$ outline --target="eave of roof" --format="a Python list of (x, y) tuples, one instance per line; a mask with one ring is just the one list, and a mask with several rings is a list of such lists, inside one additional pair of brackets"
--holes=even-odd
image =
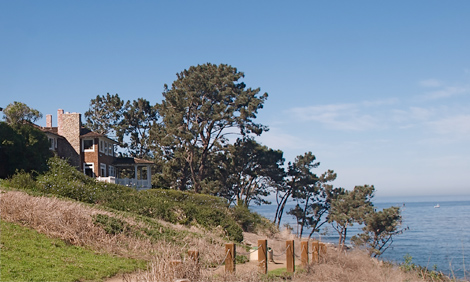
[(120, 165), (127, 165), (144, 164), (153, 165), (154, 163), (154, 162), (138, 158), (126, 157), (119, 157), (114, 160), (113, 165), (119, 166)]
[(104, 138), (114, 143), (115, 144), (119, 144), (118, 142), (114, 140), (103, 134), (98, 133), (93, 131), (91, 131), (85, 128), (82, 128), (80, 138)]

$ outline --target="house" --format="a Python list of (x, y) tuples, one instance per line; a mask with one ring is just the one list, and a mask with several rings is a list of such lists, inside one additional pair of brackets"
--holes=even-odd
[(52, 127), (52, 115), (46, 115), (46, 127), (39, 128), (48, 136), (50, 144), (50, 150), (54, 151), (58, 156), (69, 160), (70, 164), (76, 167), (85, 174), (98, 180), (102, 181), (130, 186), (139, 189), (146, 189), (151, 188), (151, 167), (154, 162), (136, 158), (132, 158), (116, 157), (115, 147), (118, 143), (104, 134), (100, 134), (92, 131), (82, 126), (80, 113), (70, 113), (60, 109), (57, 112), (57, 127)]

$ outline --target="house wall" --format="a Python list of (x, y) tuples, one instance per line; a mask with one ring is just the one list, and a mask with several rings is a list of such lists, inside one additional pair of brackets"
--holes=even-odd
[[(83, 154), (83, 163), (93, 163), (94, 165), (94, 170), (95, 176), (106, 177), (108, 176), (109, 170), (109, 166), (110, 164), (111, 166), (114, 161), (115, 157), (107, 155), (106, 154), (99, 151), (99, 146), (100, 142), (99, 138), (93, 138), (94, 140), (93, 151), (86, 151), (82, 152)], [(101, 175), (100, 164), (106, 164), (106, 171), (105, 175)]]
[(81, 119), (81, 115), (78, 113), (63, 113), (63, 110), (58, 110), (58, 134), (64, 137), (68, 141), (69, 145), (63, 145), (59, 154), (69, 159), (71, 165), (78, 167), (82, 169), (80, 157), (81, 142), (80, 139)]

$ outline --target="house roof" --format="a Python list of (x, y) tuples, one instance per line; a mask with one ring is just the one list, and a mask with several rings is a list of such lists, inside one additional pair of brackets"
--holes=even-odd
[[(80, 132), (80, 138), (104, 138), (109, 140), (107, 141), (110, 141), (115, 144), (119, 144), (119, 143), (105, 135), (106, 134), (101, 134), (90, 130), (90, 129), (83, 127), (81, 127)], [(58, 127), (42, 127), (35, 124), (31, 123), (33, 126), (37, 128), (46, 133), (52, 134), (62, 138), (64, 138), (64, 137), (58, 134)]]
[(86, 128), (82, 127), (81, 130), (80, 134), (80, 138), (103, 138), (107, 139), (115, 144), (119, 144), (119, 143), (105, 135), (106, 134), (101, 134), (90, 130)]
[(42, 131), (47, 134), (51, 134), (54, 135), (59, 138), (65, 138), (57, 133), (57, 130), (58, 132), (57, 127), (43, 127), (35, 126), (38, 128)]
[(126, 157), (119, 157), (114, 160), (113, 165), (117, 166), (124, 165), (144, 164), (150, 164), (148, 165), (154, 164), (154, 162), (138, 158)]

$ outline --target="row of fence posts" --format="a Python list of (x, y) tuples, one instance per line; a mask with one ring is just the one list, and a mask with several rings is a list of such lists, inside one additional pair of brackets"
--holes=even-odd
[[(268, 251), (267, 240), (258, 240), (258, 268), (260, 273), (266, 274), (268, 270)], [(236, 266), (236, 245), (232, 243), (227, 243), (225, 246), (225, 272), (235, 272)], [(295, 272), (295, 261), (294, 240), (288, 240), (286, 243), (286, 248), (285, 252), (286, 256), (286, 264), (287, 272)], [(312, 262), (319, 263), (321, 257), (326, 254), (326, 246), (324, 243), (317, 241), (312, 241)], [(301, 241), (301, 253), (300, 258), (302, 267), (306, 267), (309, 263), (309, 241)]]

